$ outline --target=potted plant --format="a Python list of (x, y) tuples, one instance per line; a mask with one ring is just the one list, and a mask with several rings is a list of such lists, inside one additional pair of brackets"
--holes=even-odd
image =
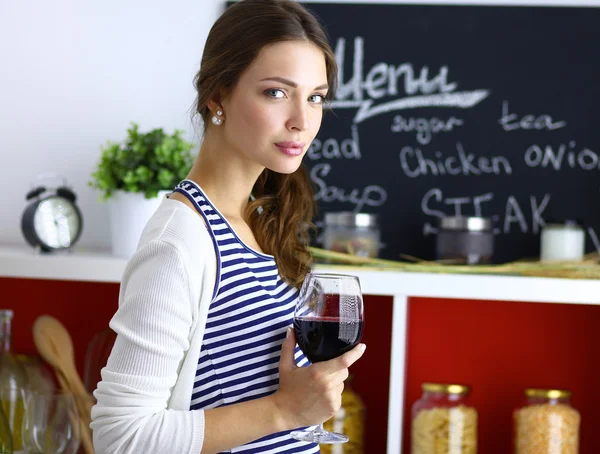
[(186, 177), (193, 163), (193, 157), (191, 153), (192, 144), (181, 138), (182, 131), (177, 130), (171, 135), (166, 134), (162, 129), (158, 128), (145, 133), (139, 131), (139, 126), (133, 122), (127, 132), (127, 138), (123, 143), (109, 141), (101, 149), (101, 157), (96, 169), (91, 176), (90, 186), (101, 191), (101, 200), (109, 202), (111, 238), (113, 255), (128, 258), (135, 252), (143, 228), (166, 194), (172, 190), (180, 181)]

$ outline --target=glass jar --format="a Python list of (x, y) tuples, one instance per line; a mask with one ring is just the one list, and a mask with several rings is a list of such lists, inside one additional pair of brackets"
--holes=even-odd
[(360, 397), (351, 386), (352, 376), (349, 376), (345, 383), (344, 389), (342, 393), (342, 402), (340, 408), (333, 418), (330, 419), (323, 424), (324, 429), (331, 432), (343, 433), (349, 437), (349, 441), (345, 443), (336, 445), (320, 445), (320, 450), (321, 454), (363, 454), (364, 450), (364, 424), (365, 414), (364, 405)]
[(331, 212), (325, 214), (324, 225), (325, 223), (324, 236), (324, 248), (332, 251), (345, 253), (362, 257), (366, 257), (373, 258), (378, 256), (380, 248), (380, 232), (377, 215), (364, 213), (342, 212)]
[(493, 252), (494, 239), (492, 227), (492, 222), (489, 218), (453, 216), (455, 217), (444, 217), (440, 219), (439, 230), (436, 239), (436, 258), (454, 264), (465, 264), (470, 265), (491, 263)]
[(577, 454), (579, 450), (579, 437), (580, 413), (570, 405), (570, 398), (572, 394), (569, 390), (547, 389), (531, 389), (525, 389), (526, 403), (514, 411), (514, 436), (515, 454), (551, 453), (556, 454)]
[(475, 454), (477, 450), (477, 443), (478, 415), (476, 410), (468, 404), (468, 397), (470, 393), (470, 387), (465, 385), (453, 384), (422, 383), (423, 395), (412, 407), (411, 448), (411, 454)]

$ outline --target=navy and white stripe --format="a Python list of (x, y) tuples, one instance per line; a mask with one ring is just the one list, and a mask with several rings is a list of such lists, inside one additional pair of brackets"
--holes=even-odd
[[(217, 278), (212, 300), (209, 310), (194, 385), (190, 409), (209, 409), (263, 397), (271, 394), (277, 390), (279, 381), (278, 366), (282, 344), (287, 328), (291, 326), (299, 291), (281, 279), (273, 256), (258, 252), (245, 244), (197, 185), (191, 181), (185, 179), (174, 190), (187, 196), (205, 220), (214, 242), (217, 260)], [(319, 453), (318, 445), (296, 441), (289, 436), (289, 432), (280, 432), (233, 449), (229, 453)], [(295, 353), (296, 362), (300, 367), (309, 362), (297, 347)]]

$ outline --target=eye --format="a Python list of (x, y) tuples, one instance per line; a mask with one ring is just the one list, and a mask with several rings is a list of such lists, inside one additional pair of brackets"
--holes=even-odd
[(321, 104), (324, 102), (325, 98), (325, 96), (321, 94), (314, 94), (309, 97), (309, 102), (317, 104)]
[(285, 97), (285, 92), (283, 91), (284, 90), (272, 88), (274, 89), (269, 89), (264, 92), (267, 96), (274, 98), (281, 99)]

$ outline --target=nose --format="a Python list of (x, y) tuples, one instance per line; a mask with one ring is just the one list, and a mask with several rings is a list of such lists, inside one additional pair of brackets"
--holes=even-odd
[(294, 103), (292, 110), (289, 115), (287, 126), (288, 130), (293, 131), (305, 131), (309, 128), (310, 124), (308, 116), (308, 106), (303, 102)]

